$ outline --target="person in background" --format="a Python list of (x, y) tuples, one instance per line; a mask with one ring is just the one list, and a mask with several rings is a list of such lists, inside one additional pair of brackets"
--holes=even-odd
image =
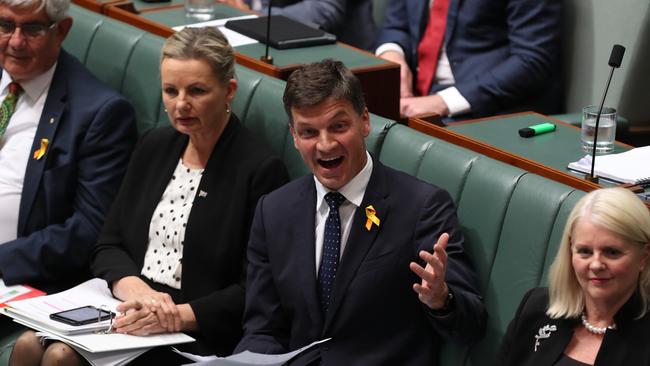
[(325, 60), (298, 68), (291, 74), (283, 95), (294, 144), (312, 173), (294, 181), (260, 199), (252, 226), (248, 252), (246, 307), (244, 318), (245, 333), (235, 352), (247, 350), (263, 353), (284, 353), (325, 338), (331, 338), (300, 357), (300, 363), (316, 362), (321, 365), (436, 365), (441, 341), (446, 338), (468, 343), (481, 337), (485, 323), (485, 309), (474, 283), (474, 272), (463, 247), (463, 238), (452, 199), (446, 191), (383, 165), (366, 151), (364, 140), (370, 133), (370, 121), (359, 80), (339, 61)]
[[(0, 280), (6, 285), (27, 284), (47, 292), (58, 291), (76, 284), (90, 277), (89, 265), (91, 253), (110, 206), (119, 188), (137, 135), (133, 109), (126, 99), (95, 78), (82, 64), (60, 47), (74, 23), (68, 15), (70, 0), (0, 0), (0, 190)], [(15, 339), (24, 329), (4, 317), (0, 317), (0, 362), (5, 362)]]
[[(250, 224), (258, 198), (287, 182), (288, 176), (285, 166), (262, 142), (252, 136), (233, 113), (230, 106), (237, 88), (234, 72), (234, 51), (222, 34), (214, 28), (186, 28), (168, 39), (163, 47), (160, 67), (163, 101), (172, 126), (150, 130), (140, 140), (135, 150), (123, 183), (103, 229), (92, 257), (92, 273), (108, 282), (115, 297), (123, 301), (117, 309), (125, 314), (116, 318), (114, 326), (116, 332), (141, 336), (171, 332), (186, 332), (198, 340), (184, 349), (192, 353), (229, 355), (241, 336), (241, 320), (244, 304), (245, 253)], [(42, 348), (33, 332), (27, 332), (17, 341), (11, 361), (15, 365), (34, 365), (55, 360), (71, 365), (80, 363), (82, 359), (69, 347), (58, 342)], [(187, 362), (167, 348), (155, 348), (137, 359), (140, 364), (160, 365)]]
[[(272, 4), (272, 15), (282, 15), (321, 29), (337, 36), (337, 40), (368, 51), (373, 47), (377, 31), (373, 16), (373, 0), (274, 0)], [(268, 11), (270, 0), (217, 0), (218, 2), (227, 4), (245, 11), (254, 10), (266, 15)]]
[(558, 113), (562, 106), (562, 91), (560, 65), (562, 0), (389, 0), (383, 25), (378, 38), (376, 54), (400, 65), (400, 113), (407, 117), (430, 114), (460, 118), (487, 116), (502, 113), (531, 110), (543, 113)]
[(650, 365), (650, 350), (647, 346), (650, 335), (650, 270), (647, 265), (650, 252), (650, 211), (632, 192), (622, 188), (607, 188), (590, 192), (576, 204), (567, 221), (559, 248), (549, 273), (549, 288), (532, 289), (523, 299), (507, 331), (497, 359), (496, 365), (582, 366), (587, 365)]

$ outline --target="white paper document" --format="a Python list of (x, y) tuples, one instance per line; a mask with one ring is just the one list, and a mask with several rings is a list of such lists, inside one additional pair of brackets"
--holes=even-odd
[(50, 319), (49, 314), (94, 304), (98, 308), (104, 306), (113, 312), (120, 301), (114, 298), (108, 288), (106, 281), (99, 279), (91, 279), (71, 289), (51, 295), (7, 302), (6, 313), (10, 316), (40, 327), (66, 335), (92, 332), (101, 329), (108, 329), (110, 321), (78, 326), (70, 325)]
[(80, 326), (73, 326), (49, 319), (49, 315), (55, 312), (67, 310), (87, 305), (91, 305), (99, 308), (103, 306), (113, 311), (120, 302), (112, 296), (106, 281), (99, 279), (92, 279), (68, 290), (55, 294), (22, 300), (8, 302), (7, 307), (2, 310), (4, 314), (11, 317), (17, 322), (40, 332), (41, 336), (48, 338), (62, 341), (74, 348), (93, 365), (122, 365), (132, 360), (152, 347), (193, 342), (193, 338), (182, 333), (175, 333), (140, 336), (113, 333), (103, 334), (94, 331), (108, 330), (110, 321)]
[(256, 18), (258, 15), (251, 14), (249, 15), (219, 19), (203, 22), (186, 25), (181, 25), (172, 28), (176, 31), (180, 31), (186, 27), (217, 27), (224, 35), (228, 40), (229, 44), (233, 47), (235, 47), (249, 44), (258, 43), (258, 41), (231, 30), (225, 27), (225, 23), (230, 20), (238, 20), (243, 19)]
[[(316, 341), (308, 345), (288, 353), (280, 354), (262, 354), (246, 351), (223, 358), (217, 357), (211, 360), (202, 362), (190, 363), (187, 365), (216, 366), (280, 366), (288, 362), (301, 353), (319, 344), (329, 341), (331, 338)], [(177, 352), (186, 357), (193, 360), (197, 360), (198, 359), (193, 357), (201, 357), (177, 351)]]
[[(619, 154), (601, 155), (597, 155), (595, 161), (594, 174), (603, 178), (622, 183), (637, 183), (642, 180), (650, 178), (650, 146), (646, 146), (633, 149)], [(568, 165), (569, 169), (585, 173), (591, 173), (592, 158), (590, 154), (577, 161)]]
[[(73, 346), (78, 353), (88, 361), (91, 365), (104, 366), (118, 366), (125, 365), (140, 355), (146, 352), (149, 348), (138, 349), (129, 351), (120, 350), (97, 353), (92, 353), (82, 349)], [(36, 335), (46, 339), (67, 342), (65, 338), (53, 335), (54, 334), (43, 332), (37, 332)]]
[(21, 285), (6, 286), (2, 278), (0, 278), (0, 303), (3, 303), (24, 294), (28, 293), (33, 290), (29, 288)]

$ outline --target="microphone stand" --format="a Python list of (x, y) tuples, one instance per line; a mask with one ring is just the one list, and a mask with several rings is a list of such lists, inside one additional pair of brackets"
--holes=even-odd
[(594, 175), (595, 163), (596, 152), (599, 124), (606, 96), (606, 95), (615, 69), (612, 65), (610, 72), (607, 82), (605, 90), (601, 100), (596, 118), (594, 130), (594, 142), (592, 148), (592, 159), (590, 173), (585, 174), (585, 179), (593, 183), (598, 184), (599, 182), (599, 177)]
[(606, 97), (613, 75), (615, 69), (620, 67), (625, 50), (623, 46), (617, 44), (613, 46), (608, 65), (612, 66), (607, 80), (606, 87), (603, 94), (596, 118), (594, 129), (594, 137), (592, 151), (592, 160), (590, 173), (585, 174), (585, 180), (598, 184), (599, 180), (598, 176), (594, 175), (595, 164), (598, 132), (600, 120)]
[(265, 55), (261, 56), (260, 60), (268, 64), (273, 65), (273, 57), (269, 55), (269, 46), (270, 32), (271, 18), (271, 14), (272, 0), (270, 0), (268, 5), (267, 24), (266, 36), (265, 45), (266, 43), (265, 51)]

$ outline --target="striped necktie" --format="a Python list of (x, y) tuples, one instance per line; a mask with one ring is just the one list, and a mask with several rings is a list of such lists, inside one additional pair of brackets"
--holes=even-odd
[(0, 138), (3, 137), (7, 128), (9, 121), (15, 110), (18, 98), (22, 90), (21, 86), (17, 83), (11, 82), (8, 87), (8, 93), (2, 102), (0, 106)]

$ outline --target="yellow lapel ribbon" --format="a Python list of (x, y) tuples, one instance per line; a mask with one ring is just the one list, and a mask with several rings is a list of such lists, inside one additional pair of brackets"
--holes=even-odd
[(33, 158), (37, 160), (39, 160), (45, 155), (47, 148), (49, 144), (49, 140), (44, 138), (42, 139), (41, 140), (41, 144), (39, 149), (35, 151), (34, 150)]
[(369, 231), (371, 230), (372, 224), (375, 224), (378, 228), (380, 224), (380, 220), (376, 215), (376, 211), (372, 205), (370, 205), (365, 208), (365, 212), (367, 217), (367, 222), (366, 220), (365, 228)]

